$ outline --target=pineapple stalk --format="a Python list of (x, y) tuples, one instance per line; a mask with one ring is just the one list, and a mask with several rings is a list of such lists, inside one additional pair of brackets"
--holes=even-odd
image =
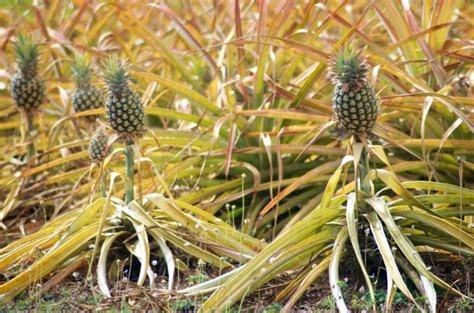
[(30, 138), (29, 137), (30, 141), (28, 144), (27, 149), (27, 156), (28, 160), (30, 160), (34, 157), (35, 153), (35, 148), (34, 141), (32, 137), (34, 130), (34, 117), (32, 111), (27, 111), (25, 112), (27, 123), (27, 133)]
[(106, 189), (106, 177), (105, 173), (101, 173), (101, 186), (100, 184), (101, 196), (104, 198), (106, 198), (107, 194)]
[(126, 157), (126, 175), (127, 177), (125, 195), (125, 201), (127, 204), (134, 200), (134, 188), (133, 190), (134, 184), (134, 153), (133, 148), (134, 142), (131, 140), (127, 140), (126, 145), (125, 153)]
[(368, 176), (370, 170), (369, 163), (368, 152), (366, 147), (364, 145), (359, 163), (359, 170), (360, 184), (361, 182), (360, 188), (366, 195), (370, 195), (371, 193), (370, 183), (365, 179), (369, 177)]

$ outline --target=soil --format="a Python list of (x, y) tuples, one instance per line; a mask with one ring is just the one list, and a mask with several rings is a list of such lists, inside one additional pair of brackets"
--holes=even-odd
[[(171, 294), (166, 291), (166, 277), (158, 277), (158, 288), (144, 288), (124, 279), (116, 283), (112, 290), (113, 297), (109, 299), (104, 298), (100, 293), (96, 284), (85, 283), (86, 267), (75, 272), (60, 283), (47, 291), (40, 294), (42, 286), (38, 284), (20, 295), (13, 302), (6, 304), (0, 304), (0, 312), (39, 312), (80, 311), (84, 312), (108, 310), (124, 312), (140, 311), (155, 312), (172, 312), (187, 313), (196, 312), (200, 305), (207, 297), (203, 296), (187, 298)], [(235, 304), (226, 312), (280, 312), (283, 303), (275, 303), (274, 298), (292, 277), (291, 275), (284, 275), (268, 283), (248, 296), (240, 303)], [(292, 312), (337, 312), (334, 303), (331, 299), (327, 276), (323, 276), (311, 286), (294, 308)], [(474, 262), (467, 264), (456, 264), (452, 262), (443, 262), (437, 266), (437, 271), (442, 278), (452, 282), (449, 278), (457, 277), (456, 287), (467, 295), (474, 296), (470, 287), (470, 278), (474, 276)], [(367, 299), (367, 292), (360, 288), (356, 290), (349, 288), (357, 282), (344, 277), (344, 282), (341, 286), (347, 303), (351, 305), (351, 310), (358, 312), (369, 312), (371, 306)], [(451, 294), (440, 292), (438, 303), (438, 312), (474, 312), (474, 305)], [(395, 298), (394, 312), (418, 312), (417, 308), (398, 292)], [(178, 279), (175, 288), (179, 289), (190, 285), (190, 277), (197, 277), (197, 281), (203, 277), (213, 277), (212, 273), (190, 273), (182, 275), (186, 280)], [(376, 297), (382, 304), (386, 293), (382, 290), (376, 290)], [(422, 302), (424, 299), (416, 299)]]
[[(140, 311), (159, 312), (163, 311), (184, 313), (195, 312), (208, 297), (204, 296), (187, 298), (167, 291), (166, 265), (157, 258), (157, 265), (153, 267), (153, 271), (160, 274), (156, 277), (157, 285), (153, 288), (137, 286), (134, 282), (138, 278), (139, 262), (133, 262), (129, 272), (122, 274), (127, 278), (116, 281), (111, 287), (113, 298), (105, 299), (98, 290), (97, 283), (86, 279), (88, 267), (86, 262), (54, 286), (47, 284), (37, 284), (24, 292), (11, 302), (4, 304), (0, 303), (0, 312), (40, 312), (116, 310), (121, 312)], [(429, 254), (423, 254), (424, 261), (438, 277), (447, 282), (451, 283), (453, 287), (472, 298), (474, 294), (471, 281), (474, 276), (474, 257), (463, 262), (458, 259), (435, 257)], [(279, 312), (286, 302), (276, 303), (274, 300), (277, 294), (293, 279), (295, 274), (285, 273), (247, 295), (242, 302), (233, 305), (227, 312)], [(341, 288), (344, 294), (344, 298), (352, 311), (360, 312), (371, 311), (372, 306), (369, 300), (368, 292), (363, 288), (364, 278), (356, 272), (357, 264), (349, 258), (345, 261), (346, 266), (341, 269)], [(316, 281), (306, 292), (294, 308), (293, 312), (335, 312), (336, 308), (330, 292), (327, 273)], [(181, 251), (175, 250), (175, 255), (186, 261), (189, 268), (194, 269), (184, 273), (178, 272), (174, 288), (178, 290), (218, 276), (219, 272), (207, 266), (202, 267), (195, 259), (180, 255)], [(438, 288), (438, 312), (474, 312), (474, 303)], [(373, 261), (376, 284), (375, 294), (378, 307), (383, 304), (386, 296), (384, 279), (386, 275), (380, 263)], [(408, 312), (417, 311), (416, 307), (398, 291), (395, 298), (393, 311), (398, 312)], [(16, 239), (11, 231), (0, 237), (0, 247)], [(0, 273), (0, 284), (8, 279)], [(422, 304), (425, 300), (419, 297), (417, 301)], [(413, 286), (408, 286), (412, 288), (416, 297), (416, 291)], [(33, 223), (27, 223), (30, 227)]]

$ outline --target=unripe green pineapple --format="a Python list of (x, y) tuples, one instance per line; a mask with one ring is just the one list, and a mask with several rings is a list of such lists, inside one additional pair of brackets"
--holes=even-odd
[(115, 131), (122, 137), (128, 138), (140, 135), (144, 127), (145, 117), (144, 110), (140, 98), (137, 93), (132, 90), (129, 85), (130, 80), (130, 76), (128, 72), (128, 64), (123, 60), (119, 60), (117, 56), (113, 56), (106, 61), (103, 75), (108, 88), (108, 96), (106, 104), (106, 113), (110, 124)]
[(78, 56), (75, 61), (72, 67), (72, 71), (76, 82), (76, 89), (72, 98), (73, 105), (75, 112), (81, 112), (98, 108), (103, 107), (105, 101), (104, 96), (102, 92), (99, 88), (95, 87), (91, 84), (92, 68), (90, 63), (88, 63), (84, 56)]
[(37, 72), (39, 53), (36, 45), (30, 36), (19, 35), (15, 46), (18, 69), (11, 82), (11, 94), (16, 103), (19, 108), (27, 111), (33, 109), (37, 108), (43, 103), (45, 96), (45, 88), (44, 81), (38, 76)]
[(89, 148), (89, 154), (90, 158), (93, 163), (100, 162), (101, 162), (106, 158), (109, 153), (108, 141), (108, 137), (105, 133), (102, 128), (99, 128), (94, 134), (91, 138)]
[(360, 52), (356, 52), (353, 45), (348, 45), (337, 54), (333, 60), (332, 73), (332, 80), (335, 87), (333, 95), (333, 107), (334, 115), (339, 131), (346, 135), (356, 134), (357, 135), (369, 133), (374, 126), (378, 112), (378, 100), (371, 85), (367, 80), (367, 70), (366, 59), (360, 55)]

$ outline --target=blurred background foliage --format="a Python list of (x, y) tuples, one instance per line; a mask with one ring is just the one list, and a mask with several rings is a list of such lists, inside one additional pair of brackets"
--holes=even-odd
[[(347, 309), (337, 276), (352, 263), (349, 285), (356, 290), (364, 284), (370, 291), (370, 298), (375, 301), (374, 288), (387, 290), (386, 308), (392, 305), (397, 287), (420, 308), (433, 311), (437, 304), (434, 283), (467, 299), (473, 295), (468, 283), (462, 277), (436, 277), (437, 259), (463, 263), (473, 259), (474, 172), (473, 27), (474, 6), (468, 1), (301, 1), (297, 0), (275, 1), (56, 1), (43, 1), (2, 1), (0, 5), (0, 63), (0, 216), (2, 224), (0, 270), (8, 280), (0, 285), (1, 299), (11, 299), (37, 280), (58, 282), (77, 268), (88, 267), (104, 296), (110, 296), (109, 286), (116, 278), (117, 259), (131, 265), (133, 258), (140, 261), (138, 283), (158, 287), (151, 274), (150, 255), (156, 254), (160, 263), (167, 264), (167, 287), (173, 295), (213, 294), (202, 305), (202, 310), (223, 310), (283, 273), (289, 275), (274, 297), (289, 310), (313, 283), (328, 284), (319, 278), (327, 271), (338, 309)], [(141, 95), (147, 117), (147, 131), (136, 148), (136, 200), (132, 206), (123, 203), (124, 186), (123, 147), (119, 142), (101, 168), (89, 164), (87, 149), (93, 130), (106, 123), (103, 109), (75, 113), (70, 102), (74, 86), (70, 68), (75, 55), (87, 55), (94, 64), (93, 84), (103, 88), (100, 63), (113, 52), (130, 61), (135, 90)], [(377, 125), (365, 145), (352, 139), (339, 140), (331, 136), (332, 96), (333, 86), (329, 77), (330, 56), (344, 44), (355, 39), (369, 63), (369, 79), (381, 100)], [(16, 69), (13, 42), (20, 33), (33, 34), (40, 44), (40, 75), (46, 80), (47, 100), (35, 113), (36, 132), (29, 134), (10, 95), (9, 84)], [(215, 279), (192, 287), (173, 282), (174, 270), (185, 274), (196, 267), (200, 259), (216, 270)], [(33, 140), (38, 153), (27, 161), (27, 145)], [(98, 184), (100, 174), (105, 175), (107, 193), (101, 196)], [(414, 294), (426, 296), (426, 305), (416, 300)], [(378, 279), (380, 266), (388, 277)]]

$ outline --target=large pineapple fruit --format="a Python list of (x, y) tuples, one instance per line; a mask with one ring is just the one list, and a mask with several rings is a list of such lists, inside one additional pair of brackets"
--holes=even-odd
[(355, 51), (354, 45), (348, 45), (335, 55), (331, 71), (333, 84), (335, 85), (333, 96), (333, 110), (338, 130), (345, 135), (357, 135), (368, 134), (374, 126), (378, 112), (378, 100), (371, 85), (367, 79), (367, 70), (366, 59), (359, 54), (361, 53)]
[(20, 109), (28, 111), (39, 107), (43, 103), (45, 96), (45, 88), (44, 81), (39, 77), (37, 72), (39, 53), (36, 45), (30, 36), (19, 35), (15, 46), (18, 69), (11, 82), (11, 94), (17, 105)]
[(144, 110), (140, 98), (136, 92), (131, 89), (129, 85), (130, 81), (130, 76), (128, 72), (128, 64), (124, 60), (120, 60), (117, 56), (113, 56), (105, 62), (104, 77), (105, 81), (108, 87), (108, 98), (106, 104), (106, 113), (110, 124), (115, 131), (123, 138), (130, 139), (139, 135), (143, 131), (145, 119)]
[(92, 70), (91, 64), (87, 62), (86, 58), (83, 56), (78, 56), (75, 61), (72, 67), (72, 71), (75, 79), (76, 85), (76, 89), (72, 98), (73, 105), (75, 112), (81, 112), (98, 108), (103, 107), (105, 100), (103, 94), (99, 88), (95, 87), (91, 84)]
[(94, 134), (90, 140), (89, 149), (88, 149), (91, 162), (95, 163), (102, 162), (106, 157), (109, 153), (108, 141), (108, 137), (102, 128), (99, 128)]

